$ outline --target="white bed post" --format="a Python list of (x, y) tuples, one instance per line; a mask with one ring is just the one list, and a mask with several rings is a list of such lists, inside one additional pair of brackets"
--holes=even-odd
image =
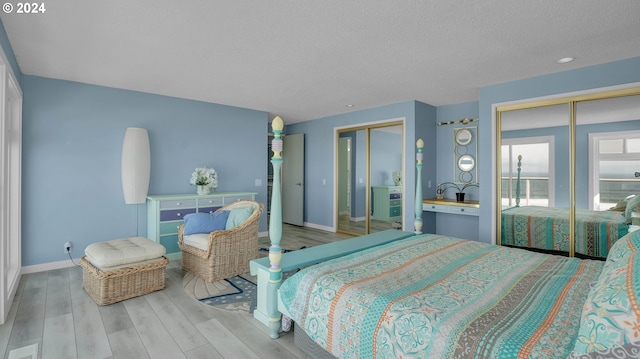
[(519, 207), (520, 203), (520, 191), (521, 171), (521, 165), (522, 155), (518, 155), (517, 172), (516, 192), (516, 203), (515, 207)]
[(281, 138), (281, 134), (284, 126), (282, 119), (278, 116), (272, 120), (272, 127), (274, 135), (272, 142), (272, 146), (273, 156), (271, 160), (273, 167), (273, 181), (270, 213), (269, 234), (271, 245), (269, 248), (269, 256), (270, 264), (268, 289), (269, 297), (266, 298), (270, 333), (271, 338), (278, 338), (281, 320), (281, 314), (277, 309), (277, 290), (282, 281), (282, 270), (280, 264), (282, 256), (282, 250), (280, 246), (280, 242), (282, 237), (282, 217), (281, 194), (281, 172), (283, 143)]
[(416, 167), (417, 171), (415, 201), (415, 218), (414, 222), (415, 230), (415, 234), (421, 234), (423, 225), (422, 216), (423, 211), (422, 202), (422, 177), (423, 155), (423, 151), (424, 143), (422, 139), (418, 139), (416, 143), (417, 147), (416, 160)]

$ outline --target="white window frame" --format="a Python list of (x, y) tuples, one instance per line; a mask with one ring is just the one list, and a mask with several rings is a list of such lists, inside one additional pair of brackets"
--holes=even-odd
[[(509, 163), (511, 164), (513, 159), (512, 146), (515, 145), (520, 145), (539, 144), (546, 143), (549, 147), (549, 157), (548, 161), (549, 165), (549, 177), (548, 184), (549, 202), (548, 207), (554, 207), (555, 190), (555, 147), (554, 136), (550, 135), (551, 136), (545, 136), (523, 137), (502, 139), (501, 146), (508, 145), (509, 147)], [(509, 166), (509, 176), (514, 178), (512, 171), (512, 166)], [(522, 191), (521, 193), (521, 202), (522, 200)], [(511, 189), (509, 189), (509, 193), (511, 193)], [(525, 163), (526, 165), (526, 158)]]
[(599, 210), (599, 199), (600, 197), (599, 186), (595, 185), (599, 182), (599, 162), (603, 160), (608, 161), (613, 161), (617, 160), (621, 161), (640, 160), (640, 153), (605, 154), (600, 154), (598, 145), (600, 140), (610, 140), (636, 138), (640, 138), (640, 130), (634, 130), (630, 131), (620, 131), (610, 132), (588, 133), (589, 155), (590, 160), (588, 165), (589, 177), (588, 189), (589, 193), (589, 210)]

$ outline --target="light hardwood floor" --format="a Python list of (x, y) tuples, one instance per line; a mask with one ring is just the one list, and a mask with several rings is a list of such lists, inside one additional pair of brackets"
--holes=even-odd
[[(6, 323), (0, 327), (0, 353), (8, 359), (12, 350), (37, 345), (38, 358), (90, 358), (190, 358), (308, 358), (305, 354), (293, 345), (293, 333), (285, 333), (277, 340), (270, 339), (266, 328), (247, 313), (229, 312), (200, 303), (185, 293), (182, 286), (183, 272), (178, 261), (172, 261), (167, 268), (166, 289), (103, 307), (96, 305), (82, 287), (82, 271), (80, 267), (75, 267), (23, 275)], [(303, 246), (312, 246), (352, 237), (313, 229), (284, 225), (281, 246), (286, 249), (297, 249)], [(265, 237), (259, 240), (261, 246), (268, 247), (269, 239)]]

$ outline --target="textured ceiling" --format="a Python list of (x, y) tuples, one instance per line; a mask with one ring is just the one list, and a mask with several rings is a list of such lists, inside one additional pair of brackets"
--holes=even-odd
[[(478, 88), (487, 85), (640, 56), (640, 0), (550, 0), (528, 1), (499, 0), (417, 1), (357, 0), (293, 1), (204, 0), (194, 1), (139, 0), (56, 0), (47, 2), (45, 14), (0, 14), (21, 70), (25, 74), (80, 82), (262, 110), (281, 117), (289, 123), (302, 121), (409, 100), (416, 100), (437, 106), (478, 100)], [(559, 65), (555, 60), (566, 56), (576, 57), (575, 61)]]

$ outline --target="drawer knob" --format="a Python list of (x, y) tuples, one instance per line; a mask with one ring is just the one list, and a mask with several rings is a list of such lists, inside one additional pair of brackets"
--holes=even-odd
[(433, 206), (432, 205), (432, 209), (435, 209), (437, 207)]
[(464, 208), (460, 210), (462, 211), (460, 212), (464, 212)]
[(177, 213), (177, 216), (180, 217), (181, 215), (181, 213)]

